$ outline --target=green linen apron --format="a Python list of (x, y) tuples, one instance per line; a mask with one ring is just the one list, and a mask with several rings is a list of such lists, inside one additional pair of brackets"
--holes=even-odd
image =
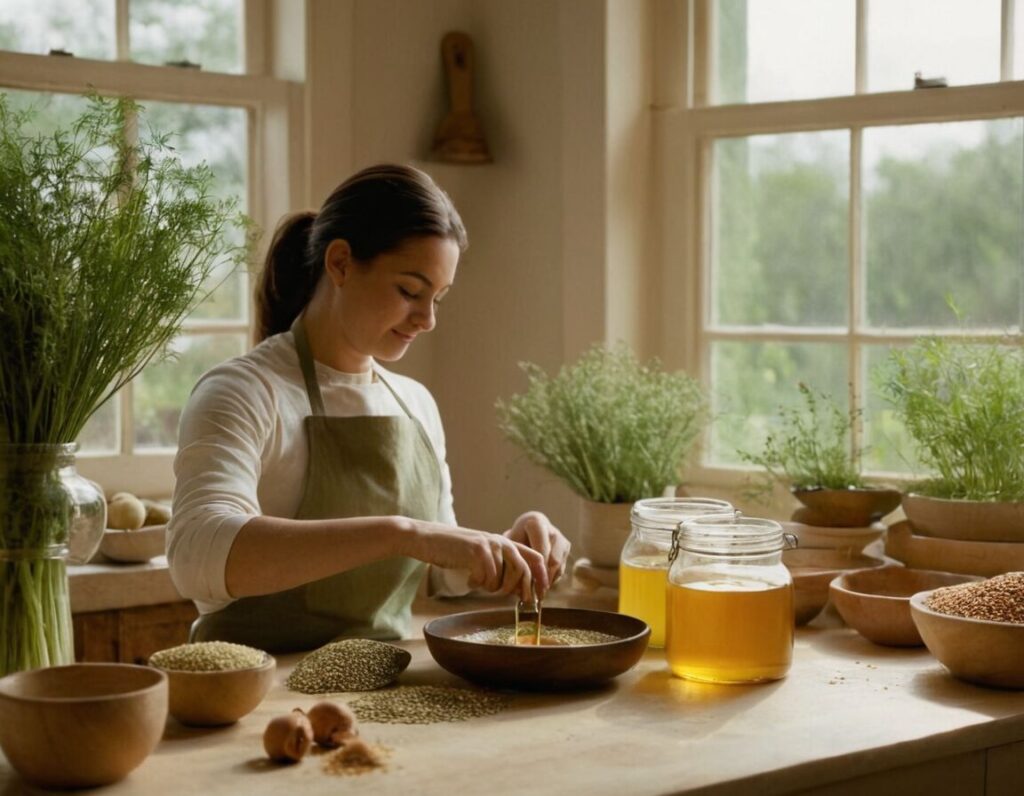
[[(303, 493), (296, 519), (316, 519), (396, 515), (436, 522), (441, 496), (441, 475), (439, 463), (426, 431), (388, 382), (377, 373), (405, 415), (340, 417), (326, 415), (305, 328), (301, 315), (291, 327), (312, 411), (303, 421), (309, 449)], [(411, 622), (411, 605), (426, 565), (411, 558), (396, 556), (324, 578), (283, 592), (239, 599), (219, 611), (201, 616), (192, 627), (192, 641), (222, 640), (245, 644), (272, 652), (312, 649), (339, 637), (393, 639), (408, 634)]]

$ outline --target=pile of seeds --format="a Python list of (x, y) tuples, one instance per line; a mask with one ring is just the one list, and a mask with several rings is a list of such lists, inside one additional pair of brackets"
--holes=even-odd
[[(574, 646), (600, 644), (616, 641), (619, 637), (599, 631), (542, 625), (541, 644), (549, 645)], [(457, 636), (457, 640), (477, 643), (501, 645), (513, 645), (515, 641), (515, 625), (509, 625)], [(533, 643), (535, 624), (531, 622), (520, 623), (521, 644), (525, 642)]]
[(406, 669), (412, 658), (408, 651), (387, 643), (364, 639), (347, 639), (328, 644), (307, 655), (296, 666), (285, 683), (290, 690), (310, 694), (377, 690), (394, 682), (400, 673)]
[(325, 758), (323, 769), (326, 773), (338, 775), (362, 775), (377, 770), (386, 769), (385, 760), (390, 757), (391, 749), (380, 745), (370, 745), (357, 739), (344, 744), (341, 748), (330, 753)]
[(268, 657), (264, 651), (244, 645), (217, 641), (184, 644), (156, 652), (149, 659), (149, 664), (162, 669), (200, 672), (233, 670), (254, 668), (262, 665)]
[(1024, 624), (1024, 572), (1013, 572), (988, 579), (984, 581), (968, 583), (939, 589), (928, 598), (927, 606), (937, 612), (968, 618), (1020, 624)]
[(400, 724), (428, 724), (459, 721), (498, 713), (508, 705), (508, 698), (501, 694), (484, 692), (480, 690), (442, 686), (419, 685), (415, 686), (402, 686), (361, 696), (348, 704), (359, 720), (371, 723)]

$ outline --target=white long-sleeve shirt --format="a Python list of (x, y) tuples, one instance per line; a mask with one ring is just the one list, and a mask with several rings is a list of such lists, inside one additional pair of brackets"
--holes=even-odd
[[(216, 366), (201, 378), (182, 413), (179, 429), (179, 446), (174, 465), (176, 484), (167, 541), (171, 577), (179, 593), (195, 602), (201, 614), (218, 610), (233, 601), (225, 586), (226, 559), (239, 529), (255, 516), (294, 517), (301, 501), (308, 449), (303, 420), (311, 411), (292, 333), (287, 332), (270, 337), (246, 354)], [(387, 386), (370, 373), (347, 374), (315, 362), (326, 414), (336, 416), (405, 415)], [(442, 493), (438, 522), (455, 525), (449, 467), (446, 463), (444, 434), (436, 403), (426, 388), (411, 378), (380, 370), (425, 429), (437, 454), (442, 476)], [(466, 573), (432, 573), (433, 590), (452, 594), (468, 592)]]

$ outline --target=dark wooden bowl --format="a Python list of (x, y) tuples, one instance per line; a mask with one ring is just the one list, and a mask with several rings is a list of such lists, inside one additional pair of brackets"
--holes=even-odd
[(619, 638), (615, 641), (600, 644), (571, 646), (513, 646), (464, 641), (454, 637), (514, 624), (514, 615), (511, 609), (482, 610), (456, 614), (435, 619), (425, 625), (424, 633), (430, 653), (440, 666), (453, 674), (484, 685), (531, 690), (568, 690), (594, 686), (620, 675), (634, 666), (641, 658), (648, 644), (651, 629), (641, 620), (624, 614), (582, 609), (544, 608), (543, 624), (547, 626), (599, 631)]

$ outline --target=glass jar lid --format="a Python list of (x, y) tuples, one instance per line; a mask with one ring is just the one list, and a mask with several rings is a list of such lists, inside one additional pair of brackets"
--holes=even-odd
[(712, 515), (733, 516), (735, 511), (732, 505), (726, 501), (709, 498), (695, 497), (663, 497), (638, 500), (634, 503), (631, 512), (631, 523), (643, 531), (663, 531), (670, 534), (674, 532), (681, 522), (691, 518)]
[(795, 537), (785, 533), (781, 524), (773, 520), (732, 515), (711, 515), (691, 518), (680, 523), (674, 533), (670, 561), (674, 561), (680, 550), (700, 555), (732, 557), (755, 557), (781, 552), (787, 545), (795, 546)]

